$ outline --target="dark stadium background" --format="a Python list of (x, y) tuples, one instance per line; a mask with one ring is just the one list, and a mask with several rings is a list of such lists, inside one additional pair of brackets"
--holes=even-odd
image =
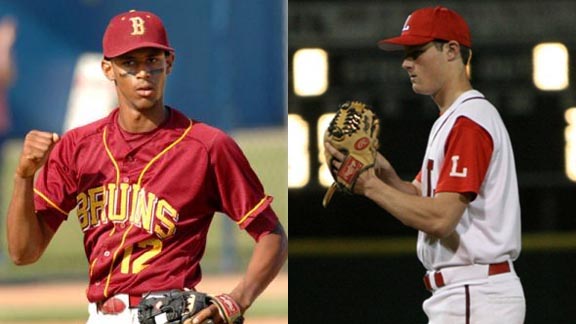
[[(315, 122), (321, 114), (335, 111), (338, 104), (346, 100), (363, 100), (374, 106), (382, 120), (381, 151), (392, 163), (403, 178), (411, 180), (419, 170), (429, 130), (439, 113), (430, 98), (413, 94), (406, 74), (401, 68), (401, 54), (380, 51), (375, 44), (381, 38), (398, 35), (408, 14), (416, 8), (441, 4), (457, 11), (468, 21), (472, 32), (473, 54), (471, 75), (473, 86), (485, 94), (499, 110), (509, 131), (514, 148), (519, 181), (522, 212), (523, 251), (515, 266), (524, 285), (527, 303), (526, 323), (572, 323), (575, 315), (571, 303), (576, 285), (570, 273), (576, 264), (576, 219), (575, 214), (576, 184), (565, 176), (565, 131), (568, 125), (564, 117), (565, 110), (576, 105), (574, 67), (576, 51), (575, 2), (567, 1), (373, 1), (339, 1), (289, 0), (289, 114), (301, 115), (310, 124), (310, 180), (304, 188), (289, 188), (290, 249), (290, 317), (296, 323), (422, 323), (427, 321), (420, 304), (428, 295), (422, 284), (423, 269), (415, 254), (416, 230), (409, 229), (365, 198), (341, 195), (325, 210), (320, 203), (326, 189), (316, 181), (319, 166)], [(540, 91), (532, 83), (532, 48), (541, 42), (562, 42), (570, 53), (570, 87), (560, 91)], [(301, 97), (294, 95), (291, 58), (300, 48), (322, 48), (328, 52), (329, 72), (329, 89), (321, 96)]]

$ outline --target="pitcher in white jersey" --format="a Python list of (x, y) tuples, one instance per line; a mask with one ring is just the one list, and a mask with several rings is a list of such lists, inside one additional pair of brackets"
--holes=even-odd
[[(482, 94), (472, 88), (466, 68), (471, 58), (471, 35), (467, 24), (459, 14), (447, 8), (439, 6), (415, 10), (406, 20), (400, 36), (379, 41), (379, 46), (385, 50), (403, 50), (405, 55), (401, 66), (408, 72), (414, 93), (431, 96), (441, 113), (431, 129), (421, 170), (412, 182), (402, 181), (386, 158), (379, 153), (375, 167), (360, 175), (355, 187), (355, 193), (366, 196), (406, 225), (419, 230), (417, 253), (426, 270), (424, 285), (433, 294), (422, 305), (430, 323), (523, 323), (525, 315), (525, 300), (522, 286), (513, 265), (521, 250), (521, 226), (519, 197), (514, 157), (510, 138), (498, 111)], [(325, 147), (337, 159), (332, 167), (338, 169), (344, 156), (326, 142)]]

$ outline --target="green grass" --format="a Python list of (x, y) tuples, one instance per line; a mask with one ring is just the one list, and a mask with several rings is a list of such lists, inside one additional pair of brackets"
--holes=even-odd
[(80, 322), (85, 322), (88, 315), (87, 307), (70, 309), (71, 308), (36, 307), (32, 310), (11, 309), (1, 308), (0, 306), (0, 323), (9, 322), (28, 322), (32, 321), (40, 323), (46, 321), (70, 321), (77, 320)]

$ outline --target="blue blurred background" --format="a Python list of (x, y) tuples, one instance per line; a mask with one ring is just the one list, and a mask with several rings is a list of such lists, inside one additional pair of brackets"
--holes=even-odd
[(32, 0), (2, 0), (0, 4), (0, 17), (10, 15), (17, 19), (18, 31), (14, 51), (17, 75), (9, 94), (12, 125), (10, 136), (21, 137), (30, 129), (36, 128), (60, 132), (65, 117), (75, 64), (79, 56), (86, 52), (101, 52), (102, 34), (109, 20), (116, 14), (133, 9), (151, 11), (162, 18), (168, 31), (171, 44), (176, 49), (176, 63), (166, 89), (165, 103), (183, 111), (192, 117), (225, 129), (283, 125), (286, 117), (286, 105), (285, 58), (286, 54), (285, 17), (286, 4), (281, 0), (249, 0), (245, 1), (217, 0), (130, 1), (70, 0), (36, 1)]

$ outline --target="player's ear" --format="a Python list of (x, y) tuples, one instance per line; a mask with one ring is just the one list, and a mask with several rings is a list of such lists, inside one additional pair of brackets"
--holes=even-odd
[(101, 67), (104, 74), (108, 80), (113, 81), (115, 80), (113, 71), (112, 66), (112, 62), (109, 60), (105, 58), (104, 58), (101, 63)]
[(447, 52), (448, 58), (450, 61), (455, 59), (459, 59), (460, 55), (460, 46), (458, 42), (454, 41), (450, 41), (446, 44), (447, 46)]
[(172, 69), (173, 64), (175, 59), (175, 54), (171, 52), (167, 52), (166, 57), (166, 63), (167, 65), (166, 70), (166, 74), (170, 74)]

